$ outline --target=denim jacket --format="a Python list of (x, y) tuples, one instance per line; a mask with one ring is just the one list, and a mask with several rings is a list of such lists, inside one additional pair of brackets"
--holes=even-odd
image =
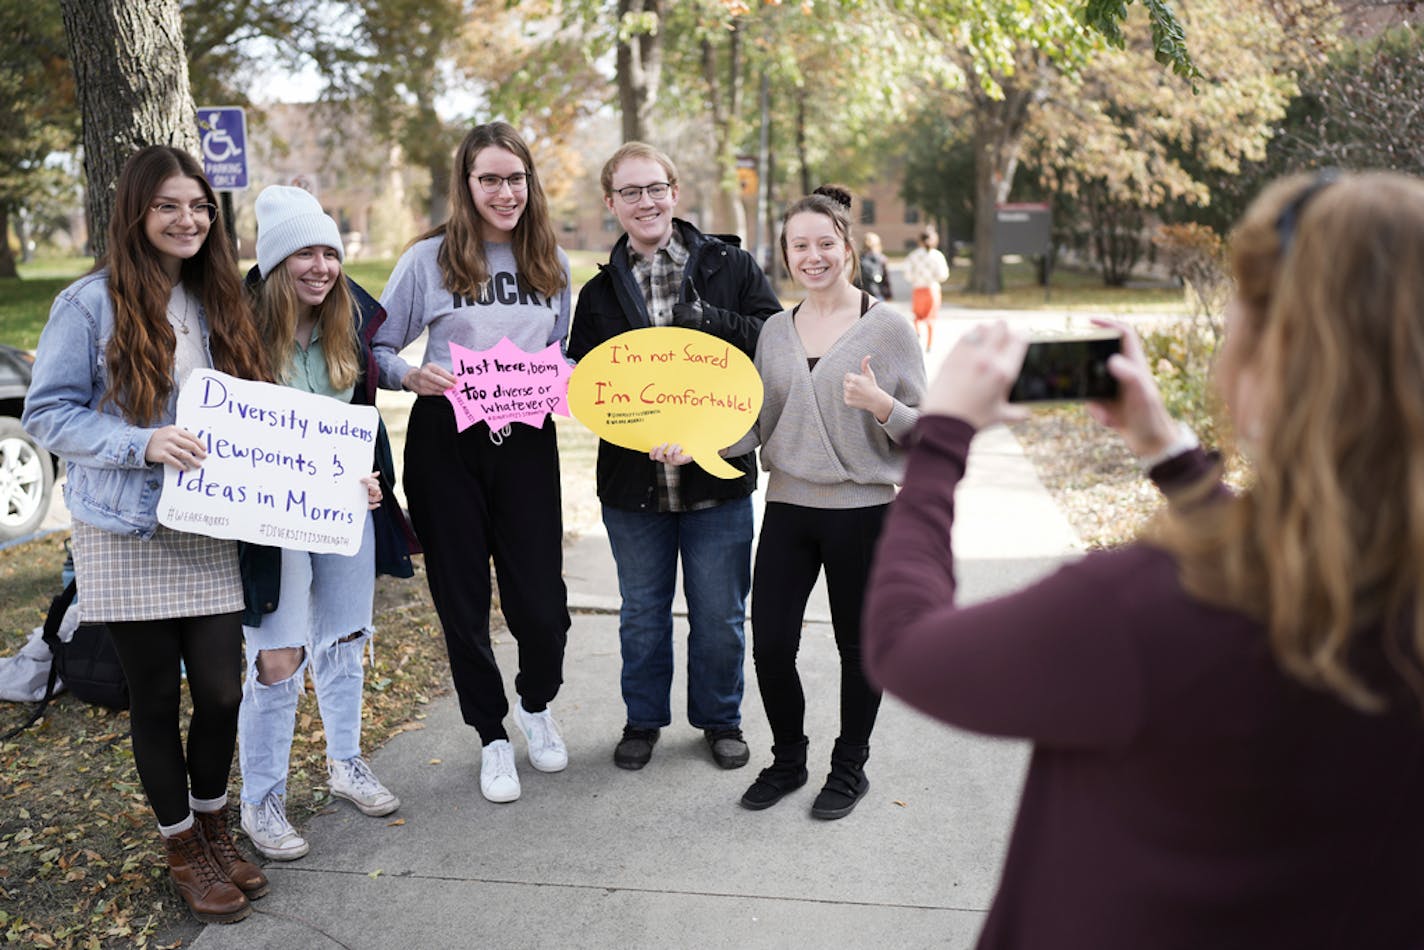
[[(34, 370), (21, 421), (26, 431), (43, 447), (66, 460), (65, 502), (72, 517), (100, 529), (149, 539), (157, 528), (157, 505), (163, 481), (162, 466), (144, 461), (146, 446), (157, 429), (175, 422), (177, 395), (175, 386), (160, 417), (149, 428), (129, 423), (115, 403), (99, 404), (110, 384), (104, 353), (113, 331), (114, 315), (107, 284), (108, 269), (100, 269), (77, 280), (58, 295), (40, 338)], [(198, 322), (207, 365), (212, 365), (206, 311), (198, 308)]]

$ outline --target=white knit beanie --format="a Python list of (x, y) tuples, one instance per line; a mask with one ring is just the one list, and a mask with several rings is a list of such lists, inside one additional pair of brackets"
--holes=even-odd
[(260, 275), (264, 279), (292, 253), (308, 246), (325, 246), (333, 248), (344, 263), (344, 249), (336, 222), (324, 212), (316, 198), (304, 189), (286, 186), (269, 186), (260, 193), (255, 204), (258, 230), (256, 249)]

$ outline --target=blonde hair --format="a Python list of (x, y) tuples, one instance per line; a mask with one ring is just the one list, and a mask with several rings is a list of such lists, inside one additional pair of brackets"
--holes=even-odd
[(1424, 182), (1396, 173), (1345, 175), (1328, 185), (1301, 175), (1273, 184), (1250, 206), (1233, 236), (1231, 264), (1237, 284), (1237, 307), (1221, 372), (1228, 381), (1248, 366), (1258, 393), (1260, 431), (1253, 436), (1254, 483), (1234, 501), (1168, 517), (1159, 527), (1158, 540), (1177, 555), (1185, 588), (1203, 600), (1240, 610), (1264, 622), (1274, 656), (1288, 674), (1361, 710), (1378, 711), (1387, 705), (1382, 682), (1361, 670), (1360, 646), (1373, 637), (1399, 678), (1424, 700), (1424, 500)]
[[(295, 332), (301, 305), (296, 292), (295, 281), (285, 266), (278, 266), (256, 287), (254, 305), (258, 326), (274, 379), (284, 383), (290, 381), (295, 347)], [(322, 303), (313, 308), (320, 342), (329, 380), (335, 389), (342, 390), (355, 385), (360, 376), (359, 350), (355, 327), (354, 301), (343, 274), (335, 281)]]
[(677, 185), (678, 181), (677, 169), (671, 158), (655, 147), (644, 142), (632, 141), (621, 145), (605, 163), (601, 171), (600, 182), (605, 196), (611, 196), (613, 192), (612, 181), (618, 167), (625, 161), (631, 159), (647, 159), (655, 162), (662, 167), (670, 185)]
[(528, 146), (510, 124), (498, 121), (474, 126), (465, 136), (455, 154), (448, 195), (452, 214), (447, 221), (418, 236), (412, 244), (438, 235), (445, 238), (436, 255), (445, 289), (465, 297), (478, 298), (490, 277), (485, 254), (480, 215), (470, 191), (469, 177), (479, 152), (489, 147), (500, 147), (515, 155), (523, 164), (527, 178), (526, 206), (511, 235), (511, 246), (516, 261), (518, 281), (549, 298), (557, 296), (567, 284), (544, 191)]

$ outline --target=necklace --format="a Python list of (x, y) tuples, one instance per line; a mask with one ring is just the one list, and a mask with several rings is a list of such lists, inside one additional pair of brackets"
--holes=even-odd
[(180, 317), (170, 303), (167, 309), (168, 314), (176, 324), (179, 330), (185, 335), (190, 334), (190, 327), (188, 322), (189, 310), (189, 303), (187, 293), (182, 293), (183, 303), (183, 313)]

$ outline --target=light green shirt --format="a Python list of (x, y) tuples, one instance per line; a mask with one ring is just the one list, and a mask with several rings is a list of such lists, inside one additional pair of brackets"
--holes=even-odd
[(354, 385), (337, 391), (331, 383), (323, 350), (320, 344), (319, 326), (314, 326), (309, 344), (305, 348), (298, 342), (293, 348), (288, 386), (304, 391), (332, 397), (344, 402), (349, 402), (354, 392)]

